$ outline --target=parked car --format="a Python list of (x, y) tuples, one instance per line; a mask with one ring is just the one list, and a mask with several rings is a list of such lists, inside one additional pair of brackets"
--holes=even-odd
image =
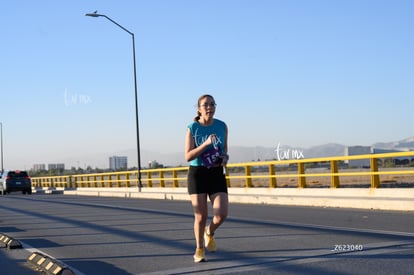
[(20, 191), (24, 194), (32, 194), (32, 191), (31, 180), (29, 176), (26, 171), (14, 170), (16, 171), (6, 171), (1, 175), (0, 182), (2, 189), (3, 193), (6, 194), (12, 192)]

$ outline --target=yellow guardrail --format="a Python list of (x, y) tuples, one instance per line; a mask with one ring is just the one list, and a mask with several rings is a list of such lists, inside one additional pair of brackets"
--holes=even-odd
[[(328, 182), (330, 188), (339, 188), (343, 178), (351, 178), (362, 177), (362, 179), (356, 179), (353, 183), (369, 183), (370, 188), (379, 188), (381, 184), (380, 177), (390, 176), (399, 177), (408, 177), (414, 175), (414, 167), (389, 169), (383, 168), (379, 169), (379, 160), (407, 157), (414, 159), (414, 151), (407, 152), (359, 155), (319, 158), (266, 161), (259, 162), (231, 163), (226, 166), (226, 176), (228, 187), (239, 186), (250, 188), (256, 186), (274, 188), (279, 186), (278, 181), (288, 180), (289, 183), (301, 188), (311, 187), (307, 183), (310, 178), (321, 178), (323, 182)], [(115, 172), (43, 177), (32, 177), (32, 187), (57, 187), (70, 188), (87, 187), (91, 188), (98, 187), (138, 187), (138, 171), (127, 171), (123, 172)], [(186, 186), (188, 166), (171, 168), (146, 169), (141, 171), (141, 180), (144, 187), (153, 187), (156, 182), (158, 187), (175, 187)], [(339, 164), (345, 161), (361, 160), (368, 159), (370, 164), (368, 169), (357, 170), (348, 168), (342, 168)], [(322, 162), (324, 169), (317, 172), (312, 167)], [(311, 180), (312, 185), (319, 180)], [(281, 186), (287, 186), (286, 182)]]

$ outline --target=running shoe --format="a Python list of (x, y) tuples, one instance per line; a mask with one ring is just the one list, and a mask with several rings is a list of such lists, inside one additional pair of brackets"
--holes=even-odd
[(215, 252), (216, 250), (216, 243), (213, 235), (208, 234), (208, 225), (205, 229), (204, 236), (204, 240), (206, 249), (210, 252)]
[(194, 258), (194, 262), (198, 263), (200, 262), (204, 262), (208, 260), (205, 257), (205, 253), (204, 248), (197, 248), (193, 257)]

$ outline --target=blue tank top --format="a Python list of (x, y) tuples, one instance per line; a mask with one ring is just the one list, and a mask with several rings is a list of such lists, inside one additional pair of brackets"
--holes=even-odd
[[(224, 145), (226, 134), (226, 128), (227, 130), (226, 124), (222, 121), (214, 118), (212, 125), (206, 126), (201, 125), (200, 123), (196, 121), (192, 123), (187, 127), (190, 131), (195, 143), (195, 147), (200, 146), (211, 134), (215, 134), (217, 136), (217, 140), (216, 144), (210, 146), (204, 151), (207, 155), (208, 153), (214, 151), (217, 147), (220, 152), (224, 152)], [(188, 162), (190, 166), (208, 166), (205, 164), (206, 160), (205, 157), (200, 156)]]

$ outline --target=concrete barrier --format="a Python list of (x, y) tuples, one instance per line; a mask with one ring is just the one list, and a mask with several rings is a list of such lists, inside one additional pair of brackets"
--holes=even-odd
[(5, 234), (0, 234), (0, 243), (4, 244), (3, 245), (9, 249), (19, 249), (23, 248), (22, 244), (16, 239)]
[(67, 266), (63, 263), (57, 260), (46, 255), (42, 254), (38, 252), (34, 252), (27, 258), (27, 263), (32, 266), (35, 269), (42, 272), (42, 274), (59, 275), (75, 275), (75, 272), (73, 271)]
[[(229, 201), (235, 203), (258, 204), (285, 205), (308, 206), (351, 208), (385, 210), (414, 211), (414, 188), (383, 188), (377, 189), (365, 188), (273, 188), (229, 188)], [(42, 192), (51, 194), (60, 193), (67, 195), (77, 195), (132, 198), (143, 198), (167, 200), (189, 200), (189, 196), (186, 188), (164, 188), (155, 187), (151, 188), (142, 188), (140, 193), (137, 188), (81, 188), (71, 189), (55, 188), (51, 190), (36, 189)]]

